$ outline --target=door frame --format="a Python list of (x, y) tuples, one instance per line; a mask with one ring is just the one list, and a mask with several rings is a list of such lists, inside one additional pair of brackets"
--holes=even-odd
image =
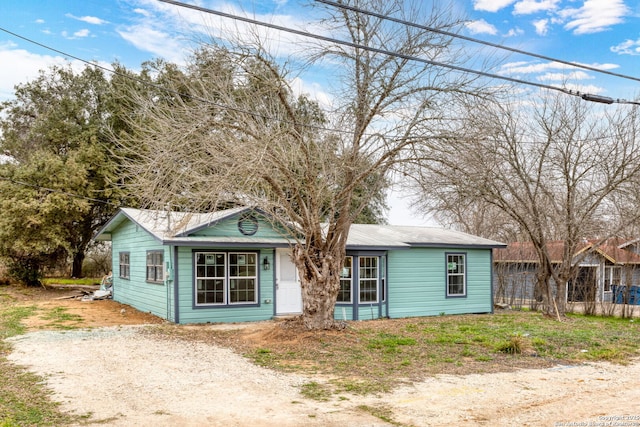
[[(290, 257), (291, 253), (291, 249), (287, 248), (276, 248), (274, 253), (275, 263), (275, 280), (274, 284), (275, 306), (275, 315), (277, 316), (302, 314), (303, 307), (302, 304), (302, 291), (299, 276), (296, 268)], [(297, 284), (297, 289), (299, 297), (299, 303), (297, 301), (292, 303), (297, 306), (299, 305), (299, 310), (292, 311), (288, 310), (284, 311), (278, 308), (283, 306), (282, 305), (281, 301), (285, 294), (278, 295), (279, 287), (281, 280), (282, 264), (286, 262), (290, 264), (290, 266), (295, 270), (295, 283), (294, 288)]]

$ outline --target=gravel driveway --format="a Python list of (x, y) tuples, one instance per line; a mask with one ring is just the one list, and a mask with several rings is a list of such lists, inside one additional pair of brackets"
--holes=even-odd
[[(47, 383), (64, 410), (91, 414), (94, 420), (104, 420), (100, 425), (117, 426), (391, 426), (360, 409), (360, 405), (389, 409), (396, 426), (556, 426), (582, 422), (586, 425), (617, 425), (640, 426), (640, 362), (626, 366), (603, 364), (564, 366), (541, 370), (524, 370), (508, 373), (459, 376), (443, 375), (401, 388), (385, 396), (342, 396), (327, 402), (308, 400), (300, 395), (299, 388), (305, 382), (323, 380), (279, 373), (258, 367), (229, 350), (208, 344), (166, 339), (140, 333), (142, 327), (125, 326), (60, 332), (44, 331), (34, 332), (9, 339), (14, 347), (10, 360), (46, 377)], [(617, 419), (621, 424), (604, 424)]]

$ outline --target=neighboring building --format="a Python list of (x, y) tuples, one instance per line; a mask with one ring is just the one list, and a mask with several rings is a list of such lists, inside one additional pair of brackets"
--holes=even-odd
[[(640, 283), (640, 260), (638, 240), (631, 241), (618, 239), (610, 239), (600, 243), (594, 240), (586, 240), (579, 245), (573, 257), (573, 264), (578, 266), (576, 275), (567, 285), (566, 291), (567, 301), (572, 302), (592, 301), (601, 302), (616, 301), (616, 290), (618, 294), (623, 288), (628, 290)], [(494, 249), (495, 298), (497, 302), (515, 304), (542, 298), (535, 289), (536, 277), (539, 261), (533, 246), (530, 242), (517, 242), (509, 244), (506, 248)], [(560, 264), (563, 258), (564, 241), (552, 241), (547, 243), (547, 249), (553, 264)]]
[[(290, 258), (289, 241), (265, 216), (245, 208), (236, 208), (208, 214), (191, 214), (123, 208), (97, 233), (96, 240), (112, 242), (113, 264), (113, 299), (177, 323), (230, 322), (255, 321), (302, 312), (301, 290), (296, 269)], [(505, 247), (500, 243), (460, 232), (423, 227), (354, 224), (350, 230), (347, 251), (335, 313), (337, 319), (354, 320), (387, 317), (393, 318), (430, 315), (493, 312), (492, 270), (492, 248)]]

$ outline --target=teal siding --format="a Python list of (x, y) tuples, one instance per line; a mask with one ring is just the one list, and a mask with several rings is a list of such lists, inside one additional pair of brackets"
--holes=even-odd
[[(247, 237), (240, 232), (238, 226), (239, 217), (237, 215), (236, 217), (230, 218), (215, 224), (215, 226), (202, 229), (189, 235), (193, 236), (231, 237)], [(269, 222), (257, 216), (258, 220), (258, 230), (250, 237), (262, 238), (283, 237), (282, 235), (277, 232)], [(283, 238), (283, 242), (287, 241)]]
[(353, 306), (349, 305), (342, 305), (336, 304), (334, 311), (334, 319), (342, 321), (345, 320), (350, 321), (348, 320), (353, 320), (353, 313), (354, 311)]
[[(197, 251), (229, 251), (233, 252), (244, 251), (259, 252), (259, 265), (258, 274), (259, 290), (258, 306), (238, 307), (194, 307), (194, 292), (195, 286), (193, 276), (193, 247), (180, 247), (178, 251), (178, 259), (177, 263), (178, 277), (179, 323), (209, 323), (257, 321), (271, 319), (274, 315), (274, 253), (273, 249), (260, 250), (248, 248), (197, 248)], [(267, 256), (272, 269), (266, 271), (262, 269), (262, 260)]]
[[(163, 259), (166, 266), (170, 258), (169, 248), (162, 245), (141, 228), (129, 221), (124, 221), (114, 234), (112, 242), (113, 277), (114, 289), (113, 296), (114, 300), (132, 306), (141, 311), (150, 313), (166, 319), (173, 320), (173, 314), (170, 306), (172, 289), (171, 281), (165, 271), (164, 283), (150, 283), (146, 281), (146, 250), (158, 250), (164, 252)], [(124, 279), (119, 277), (119, 252), (130, 252), (130, 279)]]
[[(127, 219), (113, 229), (111, 234), (112, 240), (114, 285), (114, 300), (178, 323), (208, 323), (257, 321), (271, 319), (275, 313), (275, 249), (255, 247), (177, 247), (164, 245), (143, 229)], [(386, 251), (386, 259), (383, 251), (375, 251), (381, 255), (380, 278), (384, 278), (386, 289), (386, 300), (375, 304), (364, 304), (336, 305), (334, 315), (339, 320), (412, 317), (444, 314), (485, 313), (492, 311), (492, 282), (491, 249), (412, 248)], [(245, 306), (195, 306), (194, 261), (194, 251), (249, 252), (258, 252), (258, 303)], [(463, 297), (446, 297), (446, 253), (466, 253), (466, 274), (467, 294)], [(148, 250), (163, 250), (164, 282), (159, 284), (146, 282), (146, 255)], [(238, 229), (238, 218), (234, 217), (198, 231), (192, 235), (206, 236), (245, 237)], [(260, 238), (281, 237), (268, 221), (261, 219), (255, 237)], [(130, 257), (130, 279), (119, 278), (119, 252), (128, 252)], [(263, 261), (267, 257), (271, 270), (263, 270)], [(354, 288), (354, 297), (357, 301), (357, 292)], [(360, 256), (373, 256), (363, 252)], [(377, 295), (382, 299), (382, 291)]]
[[(402, 251), (390, 251), (388, 255), (388, 285), (389, 317), (394, 318), (446, 314), (483, 313), (492, 312), (491, 277), (491, 249), (450, 249), (416, 248)], [(466, 253), (466, 269), (467, 291), (466, 297), (446, 297), (446, 267), (445, 254), (454, 252)]]
[(372, 304), (369, 303), (365, 304), (359, 305), (358, 310), (358, 320), (370, 320), (377, 319), (383, 317), (380, 311), (380, 303)]

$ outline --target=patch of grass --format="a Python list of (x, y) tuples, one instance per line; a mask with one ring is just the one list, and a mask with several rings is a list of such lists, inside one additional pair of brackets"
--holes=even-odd
[(307, 398), (318, 401), (328, 401), (332, 395), (332, 392), (327, 386), (314, 381), (303, 384), (301, 387), (301, 394)]
[(26, 318), (32, 315), (36, 310), (36, 306), (18, 306), (14, 307), (0, 307), (1, 314), (0, 327), (0, 339), (3, 340), (9, 337), (22, 334), (25, 332), (25, 327), (21, 324), (22, 319)]
[(99, 285), (101, 282), (101, 278), (45, 278), (41, 280), (43, 285)]
[(83, 320), (82, 316), (75, 314), (69, 313), (67, 308), (63, 307), (56, 307), (46, 312), (46, 313), (41, 316), (43, 320), (51, 320), (52, 322), (49, 326), (68, 329), (74, 328), (74, 326), (66, 325), (62, 325), (62, 323), (73, 322), (82, 322)]
[(334, 388), (334, 393), (348, 393), (358, 395), (366, 395), (382, 393), (390, 391), (390, 384), (368, 379), (334, 379), (329, 382)]
[(418, 344), (415, 338), (385, 333), (381, 333), (368, 341), (367, 348), (370, 349), (381, 350), (388, 353), (397, 353), (400, 346), (412, 346)]
[[(29, 426), (59, 426), (68, 425), (81, 420), (82, 416), (73, 416), (59, 412), (59, 404), (52, 401), (49, 396), (49, 392), (42, 384), (43, 378), (30, 373), (23, 369), (8, 362), (6, 356), (10, 350), (10, 345), (3, 339), (24, 333), (25, 329), (21, 322), (25, 318), (31, 316), (37, 309), (32, 306), (13, 306), (13, 299), (2, 297), (0, 301), (0, 427)], [(4, 292), (0, 290), (0, 296)]]
[(389, 407), (385, 406), (378, 406), (374, 407), (369, 405), (359, 405), (358, 409), (380, 419), (385, 422), (396, 426), (401, 426), (403, 425), (397, 422), (393, 419), (393, 411)]

